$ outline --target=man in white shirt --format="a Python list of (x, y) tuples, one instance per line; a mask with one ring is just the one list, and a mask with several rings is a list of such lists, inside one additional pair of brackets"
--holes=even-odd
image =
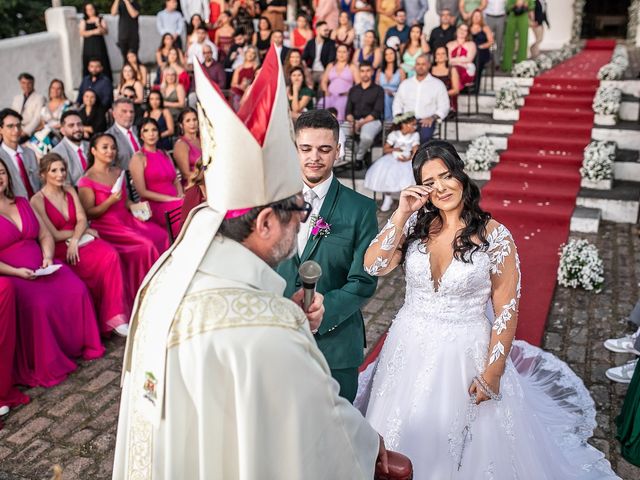
[(117, 166), (127, 171), (132, 155), (139, 151), (142, 145), (138, 137), (137, 127), (133, 125), (135, 115), (134, 104), (132, 100), (125, 98), (119, 98), (114, 102), (113, 109), (114, 124), (105, 132), (114, 136), (118, 148)]
[(83, 141), (84, 130), (84, 126), (81, 118), (77, 112), (73, 110), (68, 110), (62, 114), (60, 122), (62, 126), (60, 130), (64, 137), (52, 151), (62, 157), (65, 161), (67, 165), (67, 182), (75, 186), (88, 167), (88, 142)]
[(401, 82), (393, 102), (393, 116), (413, 111), (417, 119), (421, 143), (427, 142), (433, 135), (438, 119), (442, 120), (449, 114), (450, 104), (447, 90), (443, 82), (429, 74), (431, 63), (428, 55), (422, 55), (417, 58), (415, 66), (416, 75)]
[(486, 9), (484, 11), (485, 21), (492, 31), (494, 35), (494, 40), (496, 45), (495, 60), (496, 66), (501, 64), (506, 17), (506, 0), (488, 0)]
[(271, 36), (271, 42), (275, 49), (278, 56), (283, 64), (285, 64), (286, 58), (291, 49), (283, 45), (284, 37), (284, 33), (280, 30), (274, 30)]
[(187, 70), (193, 71), (193, 67), (196, 61), (203, 63), (204, 61), (203, 47), (207, 45), (211, 47), (213, 55), (213, 60), (218, 61), (218, 49), (216, 45), (209, 40), (206, 28), (201, 26), (196, 29), (196, 40), (189, 47), (187, 54)]
[(182, 39), (181, 37), (185, 29), (185, 21), (181, 13), (177, 9), (178, 4), (177, 0), (166, 0), (165, 5), (165, 9), (159, 12), (156, 17), (157, 29), (161, 36), (167, 33), (171, 34), (174, 40), (174, 45), (181, 49), (182, 45)]
[(22, 127), (22, 123), (23, 119), (19, 113), (11, 109), (5, 108), (0, 113), (0, 135), (3, 141), (0, 147), (0, 157), (6, 165), (13, 185), (13, 190), (16, 196), (31, 198), (40, 188), (38, 164), (35, 154), (31, 149), (20, 147), (19, 142), (23, 132)]
[(181, 9), (184, 19), (189, 23), (192, 16), (196, 14), (201, 16), (201, 17), (205, 23), (209, 21), (210, 13), (210, 9), (208, 0), (180, 0)]
[(20, 139), (24, 141), (31, 137), (38, 127), (41, 119), (41, 111), (46, 101), (42, 95), (34, 91), (34, 77), (28, 73), (21, 73), (18, 78), (22, 94), (16, 95), (12, 101), (11, 108), (22, 116), (22, 132), (23, 138)]

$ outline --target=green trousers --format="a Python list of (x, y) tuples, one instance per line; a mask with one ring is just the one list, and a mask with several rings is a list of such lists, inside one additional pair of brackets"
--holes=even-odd
[(340, 385), (339, 395), (346, 399), (352, 404), (355, 399), (358, 386), (358, 367), (354, 368), (336, 369), (331, 369), (332, 376)]
[(513, 56), (515, 47), (516, 37), (518, 37), (518, 48), (516, 56), (516, 63), (523, 61), (527, 58), (529, 18), (527, 12), (517, 16), (513, 13), (509, 13), (507, 17), (504, 40), (503, 55), (501, 69), (505, 72), (511, 71), (513, 63)]

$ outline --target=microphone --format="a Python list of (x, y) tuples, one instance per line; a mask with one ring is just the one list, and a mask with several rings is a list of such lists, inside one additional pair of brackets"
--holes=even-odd
[(312, 302), (315, 292), (317, 282), (322, 274), (321, 266), (316, 262), (312, 260), (308, 260), (301, 264), (299, 268), (299, 276), (302, 282), (304, 294), (303, 297), (303, 307), (305, 311), (308, 309)]

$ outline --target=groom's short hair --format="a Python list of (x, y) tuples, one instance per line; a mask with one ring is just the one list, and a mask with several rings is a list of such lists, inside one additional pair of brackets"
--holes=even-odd
[(306, 129), (324, 129), (331, 130), (337, 144), (339, 141), (339, 124), (336, 118), (327, 110), (323, 109), (312, 110), (302, 113), (298, 118), (295, 124), (295, 134), (298, 135), (299, 131)]

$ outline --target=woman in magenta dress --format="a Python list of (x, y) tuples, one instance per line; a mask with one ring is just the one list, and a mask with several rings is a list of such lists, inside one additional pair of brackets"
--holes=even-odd
[[(141, 151), (136, 153), (132, 158), (129, 167), (134, 185), (141, 198), (149, 202), (152, 212), (152, 221), (164, 228), (166, 224), (165, 213), (182, 206), (184, 197), (182, 187), (177, 177), (176, 170), (173, 162), (165, 152), (157, 147), (159, 136), (159, 129), (158, 124), (153, 118), (145, 118), (139, 128), (139, 134), (143, 144)], [(175, 224), (174, 236), (179, 232), (179, 225)]]
[(0, 416), (8, 414), (9, 408), (22, 404), (29, 403), (29, 397), (16, 388), (13, 376), (14, 355), (16, 340), (16, 306), (15, 299), (16, 295), (12, 282), (6, 277), (0, 276)]
[(344, 45), (338, 45), (336, 52), (336, 61), (327, 65), (321, 81), (321, 88), (325, 96), (319, 103), (324, 108), (328, 108), (333, 107), (337, 109), (338, 113), (337, 117), (339, 121), (344, 121), (345, 117), (345, 113), (349, 90), (354, 84), (359, 83), (359, 73), (356, 67), (348, 62), (350, 54), (348, 47)]
[(181, 180), (183, 187), (190, 185), (192, 180), (192, 176), (197, 162), (201, 159), (202, 153), (199, 135), (199, 127), (197, 113), (194, 109), (187, 107), (180, 115), (178, 119), (178, 127), (181, 135), (174, 145), (173, 156), (182, 178)]
[(99, 233), (100, 237), (110, 243), (119, 254), (123, 268), (125, 297), (127, 304), (132, 304), (142, 280), (153, 264), (168, 247), (168, 236), (164, 229), (154, 223), (141, 221), (135, 218), (130, 209), (133, 204), (126, 197), (126, 182), (123, 181), (119, 189), (114, 194), (112, 191), (119, 181), (122, 170), (112, 165), (117, 153), (115, 139), (111, 135), (105, 133), (93, 136), (89, 148), (89, 168), (78, 183), (80, 200), (93, 228)]
[(44, 184), (43, 188), (31, 198), (31, 204), (55, 240), (54, 258), (62, 263), (66, 263), (85, 283), (90, 291), (98, 318), (100, 331), (103, 335), (113, 331), (119, 335), (126, 336), (128, 332), (128, 321), (132, 305), (125, 304), (122, 267), (118, 253), (110, 244), (100, 238), (97, 231), (88, 227), (87, 219), (75, 189), (65, 184), (67, 176), (66, 162), (56, 153), (49, 153), (40, 160), (40, 174)]
[(45, 276), (35, 276), (36, 269), (53, 265), (54, 244), (53, 239), (25, 198), (15, 197), (6, 164), (0, 159), (0, 274), (11, 282), (15, 292), (17, 325), (14, 362), (14, 379), (16, 383), (32, 386), (50, 387), (64, 380), (68, 374), (76, 369), (74, 358), (94, 359), (100, 357), (104, 352), (90, 295), (84, 283), (67, 267), (63, 265), (55, 272)]
[(475, 58), (477, 50), (476, 44), (470, 38), (469, 31), (469, 27), (463, 23), (458, 26), (456, 30), (456, 39), (447, 43), (447, 49), (449, 53), (449, 63), (457, 69), (461, 87), (473, 85), (475, 80), (476, 70)]

